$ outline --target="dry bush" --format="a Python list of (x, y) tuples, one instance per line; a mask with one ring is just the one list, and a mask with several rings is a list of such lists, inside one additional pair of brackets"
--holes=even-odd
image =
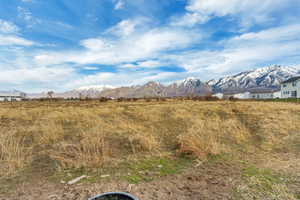
[(82, 139), (74, 144), (74, 142), (62, 140), (61, 142), (54, 144), (53, 148), (48, 151), (49, 156), (54, 160), (59, 161), (60, 167), (65, 168), (77, 168), (86, 167), (88, 168), (101, 166), (107, 157), (107, 153), (108, 151), (107, 146), (105, 142), (105, 135), (100, 132), (91, 132), (87, 133), (83, 131), (81, 135)]
[(220, 139), (217, 132), (212, 132), (207, 130), (205, 126), (201, 123), (200, 125), (192, 127), (188, 132), (188, 133), (180, 135), (178, 138), (180, 147), (179, 150), (182, 154), (183, 153), (193, 154), (200, 158), (205, 158), (210, 154), (215, 155), (220, 153), (222, 148), (222, 147), (219, 141)]
[(107, 102), (111, 99), (110, 98), (102, 97), (100, 99), (99, 97), (99, 102)]
[(9, 176), (14, 175), (25, 168), (32, 158), (32, 153), (31, 148), (26, 147), (24, 143), (25, 143), (25, 138), (23, 137), (18, 137), (15, 132), (6, 130), (1, 130), (0, 145), (0, 177), (3, 176)]
[(133, 153), (140, 152), (157, 152), (155, 151), (159, 150), (159, 144), (157, 140), (153, 135), (149, 134), (145, 134), (139, 133), (141, 134), (137, 134), (129, 135), (128, 138), (129, 139), (131, 148)]
[(252, 149), (255, 145), (256, 141), (251, 134), (251, 130), (234, 115), (224, 118), (218, 115), (213, 115), (209, 117), (201, 115), (198, 119), (194, 116), (190, 118), (190, 122), (194, 125), (185, 133), (180, 134), (178, 137), (179, 148), (179, 152), (193, 154), (200, 158), (205, 158), (209, 155), (216, 155), (222, 153), (234, 153), (241, 150), (240, 147), (244, 152), (248, 149)]
[(35, 129), (36, 133), (35, 133), (34, 137), (38, 144), (46, 146), (49, 145), (54, 144), (64, 139), (64, 131), (62, 126), (61, 125), (61, 124), (56, 123), (53, 121), (49, 120), (48, 122), (40, 122), (31, 128)]

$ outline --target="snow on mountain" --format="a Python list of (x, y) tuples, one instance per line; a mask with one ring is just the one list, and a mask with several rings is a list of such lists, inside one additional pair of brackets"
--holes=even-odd
[(183, 80), (179, 81), (178, 81), (166, 87), (166, 92), (167, 96), (178, 96), (197, 95), (195, 96), (202, 95), (208, 95), (212, 92), (210, 86), (209, 86), (201, 81), (201, 80), (194, 77), (189, 77)]
[(253, 89), (265, 89), (278, 88), (281, 82), (287, 79), (300, 74), (300, 70), (293, 67), (287, 67), (275, 65), (276, 66), (271, 66), (249, 71), (239, 73), (239, 74), (218, 79), (219, 80), (211, 80), (206, 83), (212, 87), (215, 92), (230, 91), (239, 91)]
[(158, 82), (151, 81), (145, 84), (146, 85), (127, 87), (123, 87), (110, 90), (103, 91), (101, 94), (102, 96), (118, 98), (119, 97), (165, 97), (186, 96), (190, 95), (197, 96), (202, 96), (211, 94), (211, 90), (209, 86), (198, 79), (194, 78), (187, 78), (187, 79), (180, 81), (174, 83), (169, 85), (164, 85)]
[(201, 83), (200, 79), (193, 77), (189, 77), (183, 80), (180, 80), (174, 83), (175, 84), (179, 86), (180, 85), (186, 86), (190, 85), (194, 85), (196, 83), (200, 81)]
[(89, 86), (84, 86), (74, 90), (80, 91), (84, 91), (91, 90), (100, 92), (104, 90), (110, 89), (114, 89), (115, 88), (114, 86), (106, 85), (93, 85)]

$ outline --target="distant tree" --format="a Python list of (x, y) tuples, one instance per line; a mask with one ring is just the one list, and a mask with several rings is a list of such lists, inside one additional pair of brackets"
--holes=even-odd
[(49, 91), (47, 92), (48, 98), (52, 99), (54, 94), (54, 92), (53, 91)]
[(79, 100), (83, 100), (84, 97), (82, 93), (79, 93)]

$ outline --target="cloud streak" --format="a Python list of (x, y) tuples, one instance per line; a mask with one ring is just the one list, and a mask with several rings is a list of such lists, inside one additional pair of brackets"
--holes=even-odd
[(48, 52), (35, 56), (35, 62), (43, 64), (57, 64), (67, 62), (73, 62), (79, 64), (91, 64), (95, 63), (99, 64), (116, 65), (128, 62), (135, 62), (141, 60), (154, 58), (158, 56), (161, 52), (182, 49), (186, 48), (201, 37), (200, 33), (186, 31), (182, 29), (177, 29), (161, 28), (159, 29), (154, 29), (144, 32), (132, 35), (128, 37), (123, 37), (115, 39), (109, 39), (100, 37), (96, 38), (90, 38), (80, 41), (80, 43), (85, 49), (80, 51), (62, 52), (56, 53), (52, 52)]
[(186, 26), (193, 26), (197, 24), (202, 24), (207, 22), (211, 19), (217, 17), (221, 17), (230, 16), (234, 18), (237, 18), (243, 28), (248, 28), (256, 24), (263, 24), (273, 22), (275, 22), (274, 13), (281, 12), (285, 10), (291, 6), (299, 6), (300, 2), (296, 0), (288, 0), (284, 1), (280, 0), (266, 0), (262, 1), (258, 0), (242, 0), (244, 1), (236, 0), (189, 0), (188, 4), (186, 8), (187, 13), (181, 17), (177, 18), (173, 21), (173, 25)]

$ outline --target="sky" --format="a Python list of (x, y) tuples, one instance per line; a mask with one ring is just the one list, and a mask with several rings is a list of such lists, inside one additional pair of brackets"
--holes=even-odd
[(0, 91), (16, 89), (28, 92), (39, 92), (51, 90), (58, 91), (65, 91), (89, 85), (108, 85), (119, 86), (143, 84), (150, 81), (158, 81), (165, 84), (188, 77), (197, 77), (204, 81), (243, 71), (271, 65), (300, 66), (300, 0), (0, 0)]

